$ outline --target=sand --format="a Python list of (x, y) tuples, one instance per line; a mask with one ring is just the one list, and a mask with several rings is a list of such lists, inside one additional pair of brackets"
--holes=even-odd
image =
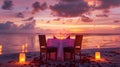
[[(89, 58), (89, 61), (85, 62), (87, 61), (81, 62), (76, 62), (76, 67), (120, 67), (120, 48), (102, 48), (98, 49), (86, 49), (82, 50), (82, 54), (85, 55), (81, 57), (83, 58), (87, 58), (85, 57)], [(39, 52), (30, 52), (26, 53), (26, 62), (24, 63), (19, 63), (19, 53), (11, 54), (6, 54), (0, 55), (0, 67), (36, 67), (40, 66), (39, 63), (41, 63), (41, 67), (48, 67), (45, 65), (48, 65), (50, 67), (64, 67), (62, 66), (66, 67), (70, 67), (70, 66), (72, 67), (72, 64), (74, 64), (73, 62), (65, 61), (67, 62), (63, 61), (48, 61), (48, 63), (44, 62), (41, 62), (37, 59), (39, 59)], [(99, 61), (95, 61), (94, 56), (94, 55), (96, 51), (102, 52), (101, 53), (101, 60)], [(79, 55), (75, 55), (78, 57), (79, 57)]]

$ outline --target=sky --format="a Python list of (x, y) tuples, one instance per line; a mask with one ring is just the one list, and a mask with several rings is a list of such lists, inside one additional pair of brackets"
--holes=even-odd
[(30, 32), (41, 33), (73, 33), (120, 33), (120, 11), (120, 0), (0, 0), (0, 33), (6, 33), (4, 32), (11, 33), (19, 33), (23, 32), (26, 33)]

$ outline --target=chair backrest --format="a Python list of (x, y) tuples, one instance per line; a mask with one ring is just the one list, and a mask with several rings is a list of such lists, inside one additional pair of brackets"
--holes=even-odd
[(75, 38), (74, 45), (75, 51), (80, 51), (81, 49), (82, 42), (83, 36), (84, 35), (76, 35)]
[(40, 47), (40, 51), (45, 50), (47, 49), (46, 36), (44, 35), (39, 35), (39, 41)]

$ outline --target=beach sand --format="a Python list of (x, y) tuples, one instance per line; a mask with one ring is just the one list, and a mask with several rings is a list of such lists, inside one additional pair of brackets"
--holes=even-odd
[[(76, 63), (76, 67), (120, 67), (120, 48), (102, 48), (98, 49), (84, 49), (83, 48), (82, 53), (85, 57), (89, 57), (89, 62), (83, 62), (85, 63), (77, 62)], [(19, 63), (19, 53), (11, 54), (6, 54), (0, 55), (0, 67), (38, 67), (39, 65), (39, 63), (43, 64), (41, 63), (45, 64), (40, 66), (43, 67), (48, 67), (45, 65), (49, 65), (49, 67), (56, 67), (58, 66), (56, 65), (60, 65), (58, 67), (62, 66), (60, 67), (64, 67), (62, 65), (66, 65), (66, 67), (69, 67), (69, 62), (59, 61), (55, 62), (57, 61), (48, 62), (48, 64), (43, 62), (38, 62), (40, 61), (37, 62), (37, 59), (39, 59), (39, 54), (41, 53), (37, 52), (29, 52), (27, 53), (26, 54), (26, 62), (24, 63)], [(99, 61), (97, 61), (93, 58), (96, 56), (94, 56), (96, 51), (102, 52), (101, 53), (101, 60)], [(80, 55), (75, 55), (78, 56)]]

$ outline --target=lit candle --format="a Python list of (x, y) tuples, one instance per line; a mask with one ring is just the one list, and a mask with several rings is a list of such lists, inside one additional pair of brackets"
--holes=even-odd
[(2, 45), (0, 45), (0, 56), (2, 53)]
[(19, 61), (20, 63), (24, 63), (26, 61), (26, 57), (25, 53), (20, 53), (19, 56)]
[(2, 55), (2, 51), (0, 51), (0, 55)]
[(100, 52), (95, 52), (95, 60), (100, 60), (101, 56)]
[(2, 45), (0, 45), (0, 51), (2, 51)]
[(26, 49), (28, 46), (27, 42), (25, 45)]
[(22, 52), (25, 52), (25, 47), (26, 46), (22, 45)]

